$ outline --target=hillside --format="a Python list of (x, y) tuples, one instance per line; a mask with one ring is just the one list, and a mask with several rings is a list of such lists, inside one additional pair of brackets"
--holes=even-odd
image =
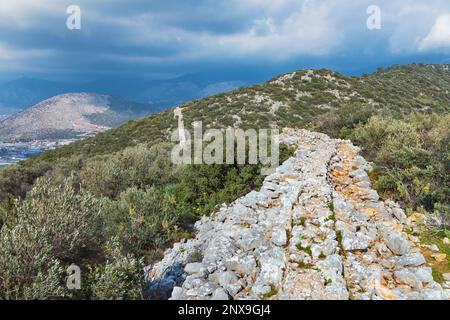
[(19, 141), (72, 138), (77, 138), (98, 133), (119, 125), (131, 119), (140, 117), (156, 111), (158, 109), (149, 105), (135, 103), (111, 96), (85, 93), (71, 93), (56, 96), (41, 102), (0, 122), (0, 139), (3, 141)]
[[(414, 111), (447, 113), (450, 108), (450, 72), (447, 65), (408, 65), (395, 67), (359, 77), (347, 77), (325, 69), (299, 71), (280, 76), (264, 84), (237, 89), (229, 93), (217, 95), (183, 105), (183, 115), (186, 123), (190, 124), (194, 121), (203, 121), (204, 127), (222, 128), (232, 126), (262, 128), (278, 127), (309, 128), (322, 116), (339, 109), (352, 109), (358, 117), (361, 112), (373, 114), (377, 110), (385, 115), (395, 115), (408, 114)], [(92, 155), (113, 152), (138, 143), (167, 140), (171, 131), (177, 124), (171, 109), (137, 121), (133, 121), (113, 130), (108, 131), (93, 138), (84, 140), (45, 154), (36, 160), (42, 159), (53, 161), (58, 158), (77, 154)]]
[[(44, 299), (50, 297), (98, 299), (139, 299), (148, 297), (148, 286), (142, 286), (144, 265), (148, 271), (159, 261), (170, 261), (174, 255), (164, 256), (166, 249), (194, 243), (195, 247), (187, 263), (196, 263), (221, 254), (220, 244), (225, 244), (224, 255), (249, 257), (242, 249), (226, 251), (242, 240), (251, 246), (249, 235), (262, 245), (256, 272), (236, 275), (241, 286), (259, 278), (257, 292), (242, 290), (248, 297), (281, 298), (287, 291), (289, 297), (307, 298), (336, 296), (363, 299), (384, 297), (415, 298), (442, 297), (440, 286), (449, 286), (450, 240), (450, 126), (450, 73), (447, 65), (409, 65), (397, 66), (360, 77), (347, 77), (328, 70), (305, 70), (283, 75), (263, 84), (239, 89), (182, 105), (185, 127), (190, 130), (194, 121), (203, 121), (203, 127), (292, 128), (293, 136), (280, 146), (280, 161), (287, 163), (265, 182), (261, 172), (262, 164), (175, 165), (171, 160), (170, 132), (178, 126), (172, 109), (134, 121), (0, 170), (0, 269), (3, 273), (0, 283), (0, 299)], [(192, 281), (168, 278), (179, 287), (174, 294), (197, 296), (217, 288), (216, 279), (198, 279), (207, 275), (199, 264), (186, 265)], [(87, 271), (82, 291), (73, 292), (60, 285), (67, 260)], [(271, 286), (266, 280), (281, 273), (273, 272), (273, 264), (284, 269), (281, 283), (274, 279)], [(200, 219), (217, 232), (212, 233), (191, 227)], [(261, 208), (253, 205), (263, 197), (271, 201), (270, 206)], [(221, 208), (230, 208), (237, 220), (226, 219)], [(366, 172), (365, 160), (356, 155), (357, 145), (373, 170)], [(227, 293), (234, 297), (242, 288), (235, 284)], [(286, 239), (291, 239), (287, 247), (279, 247), (284, 241), (282, 228), (286, 229)], [(146, 280), (160, 276), (160, 270), (147, 274)], [(246, 209), (239, 205), (241, 196), (248, 200)], [(292, 205), (292, 210), (281, 216), (282, 209)], [(236, 222), (241, 226), (232, 230), (226, 228)], [(234, 239), (221, 242), (222, 237), (234, 235)], [(279, 258), (292, 256), (293, 264)], [(289, 141), (298, 139), (300, 143), (289, 146)], [(309, 285), (318, 290), (308, 295)], [(191, 284), (203, 289), (190, 291)], [(341, 266), (350, 273), (337, 272)], [(237, 278), (227, 273), (227, 281)], [(325, 262), (337, 262), (329, 267)], [(313, 277), (303, 279), (304, 273)], [(179, 249), (182, 256), (188, 251)], [(288, 275), (296, 276), (292, 282)]]

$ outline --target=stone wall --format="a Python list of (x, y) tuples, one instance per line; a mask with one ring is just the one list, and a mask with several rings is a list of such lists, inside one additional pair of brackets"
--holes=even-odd
[(377, 192), (371, 188), (368, 173), (372, 167), (358, 154), (360, 150), (348, 141), (332, 139), (323, 134), (299, 130), (285, 129), (281, 137), (282, 142), (297, 147), (296, 156), (287, 160), (272, 175), (267, 176), (260, 191), (253, 191), (208, 217), (203, 217), (195, 226), (197, 233), (195, 238), (175, 244), (171, 249), (167, 250), (163, 259), (147, 270), (148, 294), (151, 299), (394, 299), (448, 299), (448, 290), (444, 290), (433, 280), (432, 273), (419, 249), (418, 239), (402, 231), (409, 223), (403, 210), (393, 201), (380, 201)]

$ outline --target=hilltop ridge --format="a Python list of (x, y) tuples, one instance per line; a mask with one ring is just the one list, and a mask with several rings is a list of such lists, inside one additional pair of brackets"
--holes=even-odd
[[(347, 77), (339, 73), (324, 69), (296, 71), (279, 76), (265, 83), (248, 87), (243, 87), (232, 91), (183, 104), (183, 115), (188, 130), (194, 121), (202, 121), (205, 128), (223, 128), (236, 126), (242, 128), (269, 128), (274, 127), (311, 128), (317, 121), (331, 112), (346, 108), (351, 109), (356, 116), (380, 113), (387, 115), (404, 115), (413, 112), (426, 112), (447, 113), (450, 109), (450, 73), (448, 65), (408, 65), (396, 66), (358, 77)], [(53, 161), (59, 158), (80, 153), (93, 155), (114, 152), (131, 145), (170, 140), (170, 134), (178, 125), (173, 116), (173, 109), (167, 110), (126, 124), (98, 135), (97, 137), (83, 140), (45, 154), (46, 161)]]

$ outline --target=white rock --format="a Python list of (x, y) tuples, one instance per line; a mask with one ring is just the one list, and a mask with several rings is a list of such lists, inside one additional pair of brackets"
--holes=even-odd
[(418, 280), (427, 285), (433, 283), (434, 281), (432, 274), (432, 269), (428, 267), (422, 267), (416, 269), (415, 274)]
[(396, 282), (400, 284), (405, 284), (413, 288), (421, 288), (421, 284), (415, 275), (415, 274), (406, 269), (399, 269), (401, 270), (396, 270), (394, 274), (395, 276)]
[(185, 272), (189, 274), (195, 274), (199, 273), (202, 269), (207, 269), (206, 266), (202, 263), (188, 263), (184, 268)]
[(435, 244), (429, 246), (430, 250), (438, 252), (439, 251), (439, 247)]
[(406, 239), (404, 239), (400, 233), (395, 231), (391, 231), (389, 232), (385, 232), (384, 237), (384, 238), (386, 245), (394, 254), (399, 255), (403, 255), (407, 254), (410, 250), (410, 246)]
[(283, 246), (286, 245), (287, 241), (287, 237), (286, 230), (283, 228), (276, 228), (272, 231), (272, 235), (271, 239), (274, 244), (279, 246)]
[(215, 290), (212, 296), (211, 300), (229, 300), (230, 298), (228, 294), (221, 288), (219, 288)]
[(348, 251), (357, 250), (363, 250), (369, 247), (370, 246), (370, 242), (368, 238), (364, 235), (363, 235), (346, 230), (343, 232), (343, 236), (342, 245), (343, 249)]
[(184, 292), (182, 288), (180, 287), (174, 287), (172, 292), (171, 299), (172, 300), (183, 300), (184, 296)]
[(416, 267), (425, 264), (425, 259), (423, 255), (419, 252), (413, 252), (406, 255), (397, 258), (395, 263), (397, 263), (402, 266)]
[(424, 300), (442, 300), (444, 294), (442, 289), (424, 289), (421, 291), (421, 295)]
[(222, 272), (217, 276), (218, 282), (223, 288), (225, 288), (230, 285), (236, 283), (238, 280), (238, 278), (234, 272), (230, 271), (224, 271), (226, 272)]
[(242, 275), (248, 275), (256, 273), (257, 264), (255, 259), (252, 255), (249, 255), (245, 256), (235, 256), (229, 259), (224, 262), (226, 267), (230, 270), (235, 271), (237, 274)]

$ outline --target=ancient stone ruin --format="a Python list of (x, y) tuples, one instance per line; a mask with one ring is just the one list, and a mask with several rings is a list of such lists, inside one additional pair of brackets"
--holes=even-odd
[(323, 134), (299, 130), (284, 129), (281, 141), (296, 148), (296, 156), (287, 160), (272, 174), (266, 178), (260, 191), (253, 191), (228, 206), (223, 205), (220, 210), (196, 223), (196, 238), (176, 244), (166, 252), (163, 260), (147, 269), (148, 293), (152, 299), (387, 299), (448, 299), (448, 292), (433, 280), (431, 268), (427, 267), (416, 237), (406, 234), (404, 230), (410, 223), (402, 209), (392, 201), (381, 201), (376, 191), (372, 189), (368, 174), (372, 166), (359, 154), (359, 149), (348, 141), (332, 139)]

